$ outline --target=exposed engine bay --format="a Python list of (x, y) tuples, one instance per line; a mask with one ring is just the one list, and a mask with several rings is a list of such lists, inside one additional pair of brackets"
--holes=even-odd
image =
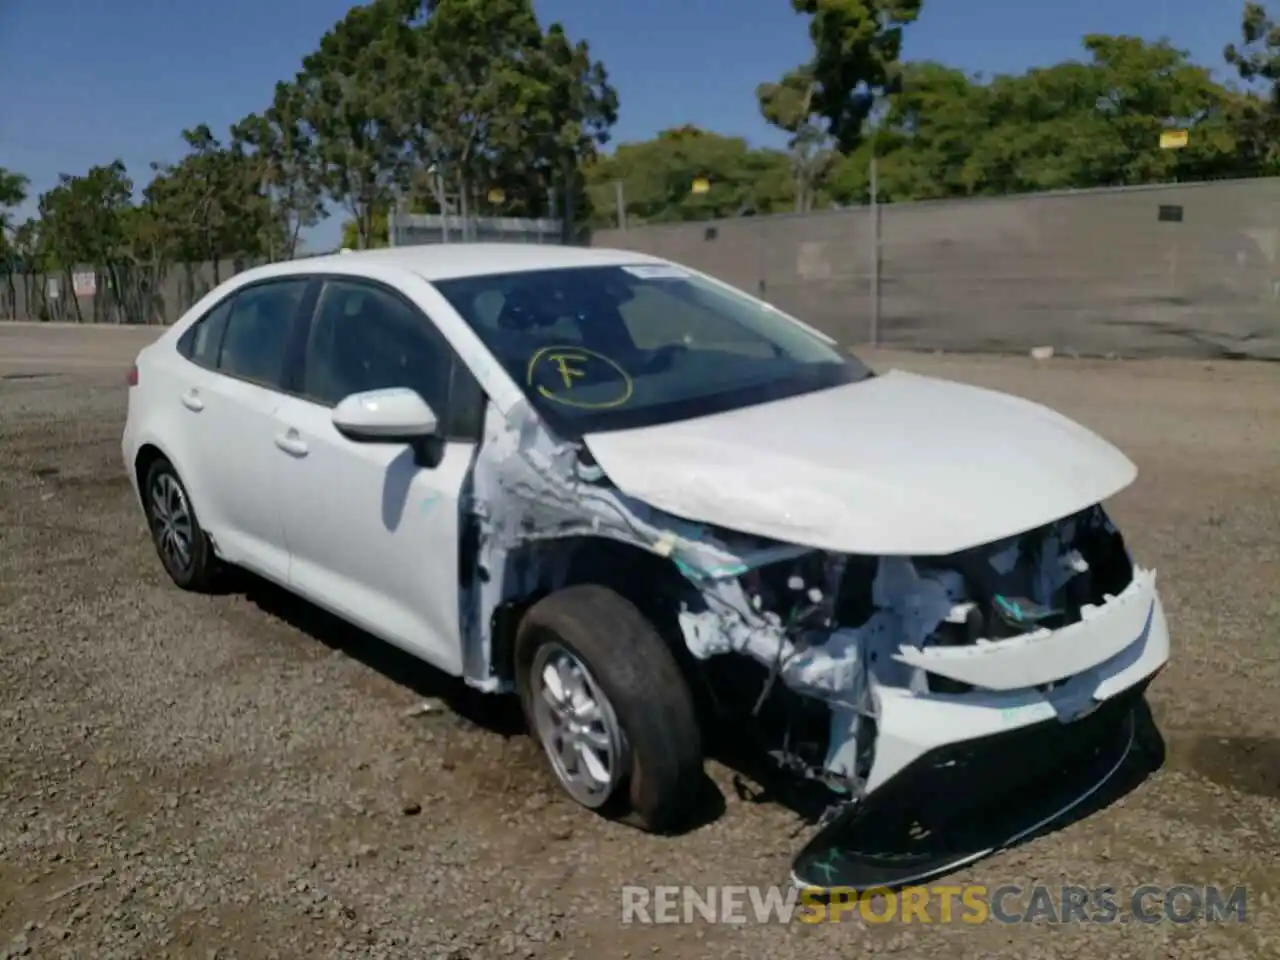
[[(874, 774), (886, 696), (901, 696), (948, 707), (1005, 696), (1003, 711), (1033, 711), (1041, 696), (1103, 662), (1118, 662), (1155, 610), (1153, 573), (1134, 566), (1119, 532), (1098, 504), (1015, 537), (943, 557), (839, 555), (802, 546), (768, 541), (675, 517), (619, 492), (582, 446), (558, 441), (525, 405), (503, 414), (491, 405), (464, 512), (474, 526), (464, 540), (462, 613), (467, 681), (485, 690), (506, 688), (501, 610), (573, 582), (575, 556), (603, 538), (664, 560), (672, 576), (647, 579), (639, 593), (673, 608), (680, 641), (708, 671), (717, 701), (751, 718), (756, 733), (782, 767), (828, 787), (846, 801), (857, 800), (894, 774), (902, 763), (885, 761)], [(1087, 630), (1111, 608), (1136, 610), (1099, 640), (1077, 643), (1073, 631)]]
[(711, 657), (730, 651), (751, 654), (764, 672), (735, 661), (737, 677), (724, 672), (721, 682), (758, 690), (754, 714), (769, 713), (768, 727), (781, 727), (782, 741), (770, 752), (783, 766), (855, 798), (866, 788), (874, 752), (876, 714), (872, 687), (894, 687), (917, 693), (966, 694), (975, 686), (904, 662), (903, 652), (941, 647), (978, 647), (1079, 623), (1086, 608), (1103, 606), (1132, 584), (1134, 569), (1120, 533), (1098, 505), (1079, 514), (1003, 542), (940, 558), (834, 557), (817, 553), (748, 571), (728, 593), (752, 613), (739, 619), (722, 611), (685, 612), (680, 619), (690, 646), (698, 656)]

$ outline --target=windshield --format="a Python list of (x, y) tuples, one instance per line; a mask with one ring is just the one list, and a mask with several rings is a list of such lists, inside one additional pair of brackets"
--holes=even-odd
[(654, 425), (798, 395), (862, 379), (871, 374), (864, 365), (792, 322), (766, 304), (669, 264), (643, 264), (624, 266), (581, 267), (470, 277), (435, 282), (435, 286), (473, 329), (555, 430), (567, 436)]

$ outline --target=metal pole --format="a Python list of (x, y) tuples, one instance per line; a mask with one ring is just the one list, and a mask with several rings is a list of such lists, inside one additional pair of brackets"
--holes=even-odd
[(756, 222), (758, 241), (758, 287), (757, 294), (760, 300), (768, 301), (768, 232), (767, 221), (762, 219)]
[(615, 198), (617, 221), (619, 229), (624, 231), (627, 230), (624, 182), (621, 180), (616, 180), (614, 184), (615, 188)]
[(564, 219), (565, 223), (564, 240), (566, 245), (573, 244), (576, 240), (574, 229), (576, 216), (574, 190), (570, 178), (572, 168), (567, 166), (565, 176), (564, 195)]
[(445, 192), (444, 180), (437, 169), (434, 175), (436, 197), (441, 216), (441, 234), (443, 243), (449, 243), (448, 201)]
[(877, 347), (879, 340), (880, 303), (880, 229), (877, 172), (877, 161), (873, 151), (870, 161), (870, 209), (872, 236), (870, 270), (870, 292), (871, 302), (869, 339), (871, 347)]
[(557, 191), (555, 185), (548, 186), (548, 203), (549, 217), (556, 223), (558, 231), (556, 242), (563, 243), (563, 225), (560, 221), (560, 212), (557, 205), (558, 201)]

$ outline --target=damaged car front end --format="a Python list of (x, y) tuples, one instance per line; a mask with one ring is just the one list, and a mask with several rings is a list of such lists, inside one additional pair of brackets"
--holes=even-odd
[(951, 815), (1034, 781), (1034, 775), (1078, 757), (1083, 767), (1101, 747), (1108, 751), (1092, 780), (1039, 819), (1061, 814), (1114, 772), (1128, 747), (1133, 701), (1168, 658), (1168, 633), (1153, 571), (1135, 565), (1118, 530), (1098, 503), (1022, 533), (942, 556), (870, 555), (834, 551), (747, 534), (666, 513), (618, 488), (583, 444), (560, 441), (528, 406), (504, 414), (490, 408), (469, 506), (476, 528), (467, 593), (468, 676), (474, 684), (496, 690), (511, 677), (502, 614), (600, 573), (600, 542), (637, 548), (661, 563), (641, 568), (624, 552), (612, 569), (637, 573), (623, 590), (656, 621), (672, 610), (679, 642), (694, 663), (729, 666), (722, 689), (709, 691), (727, 714), (758, 725), (778, 765), (830, 791), (829, 825), (797, 858), (796, 882), (809, 886), (875, 886), (930, 875), (989, 852), (991, 843), (934, 853), (911, 862), (868, 863), (846, 850), (844, 873), (816, 872), (843, 823), (878, 795), (943, 797)]
[[(578, 801), (598, 809), (627, 788), (652, 828), (692, 801), (691, 771), (701, 772), (701, 748), (684, 710), (686, 682), (793, 775), (817, 785), (830, 803), (822, 827), (796, 857), (794, 880), (806, 886), (867, 888), (929, 877), (988, 853), (1076, 806), (1116, 772), (1128, 752), (1143, 690), (1168, 659), (1168, 631), (1153, 572), (1136, 563), (1102, 504), (1136, 479), (1134, 464), (1102, 438), (1045, 407), (994, 391), (896, 371), (877, 375), (770, 306), (673, 266), (647, 264), (437, 284), (520, 389), (504, 404), (490, 402), (463, 502), (460, 568), (464, 676), (479, 689), (518, 691), (555, 772)], [(618, 330), (627, 305), (652, 300), (668, 312), (686, 301), (739, 323), (750, 336), (726, 347), (687, 335), (677, 344), (646, 349)], [(947, 834), (908, 852), (887, 849), (896, 831), (919, 832), (929, 804), (947, 814), (923, 830)], [(993, 804), (1015, 812), (996, 833), (968, 834), (955, 824), (993, 818)], [(491, 293), (504, 304), (493, 318), (474, 305)]]

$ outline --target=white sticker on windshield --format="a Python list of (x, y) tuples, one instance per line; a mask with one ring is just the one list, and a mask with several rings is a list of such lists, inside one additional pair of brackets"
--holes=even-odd
[(640, 264), (621, 267), (625, 272), (640, 279), (660, 280), (665, 279), (687, 279), (690, 275), (687, 271), (673, 265), (665, 264)]

